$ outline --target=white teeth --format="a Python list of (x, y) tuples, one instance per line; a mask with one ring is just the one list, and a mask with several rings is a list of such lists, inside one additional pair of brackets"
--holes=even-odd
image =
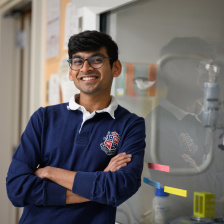
[(82, 78), (85, 82), (86, 81), (92, 80), (97, 78), (94, 77), (84, 77)]

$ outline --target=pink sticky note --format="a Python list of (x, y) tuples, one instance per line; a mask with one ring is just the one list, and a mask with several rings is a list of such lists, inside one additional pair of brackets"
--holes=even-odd
[(161, 171), (168, 172), (170, 171), (170, 167), (166, 165), (157, 164), (153, 163), (148, 163), (148, 168), (157, 170)]

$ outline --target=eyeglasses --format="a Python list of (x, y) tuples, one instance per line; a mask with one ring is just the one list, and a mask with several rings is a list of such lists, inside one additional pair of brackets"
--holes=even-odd
[(111, 59), (111, 58), (103, 56), (94, 56), (92, 57), (91, 57), (87, 59), (80, 58), (76, 58), (68, 59), (67, 62), (68, 62), (71, 69), (75, 71), (80, 70), (83, 66), (86, 60), (87, 62), (88, 60), (88, 64), (93, 68), (96, 69), (101, 68), (104, 64), (104, 59), (106, 58)]

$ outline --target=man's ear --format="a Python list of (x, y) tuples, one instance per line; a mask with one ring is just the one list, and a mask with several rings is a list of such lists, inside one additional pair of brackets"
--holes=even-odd
[(72, 69), (70, 67), (69, 70), (69, 80), (72, 81), (73, 81), (72, 73)]
[(122, 66), (120, 60), (118, 60), (113, 63), (112, 71), (113, 77), (117, 77), (121, 74)]

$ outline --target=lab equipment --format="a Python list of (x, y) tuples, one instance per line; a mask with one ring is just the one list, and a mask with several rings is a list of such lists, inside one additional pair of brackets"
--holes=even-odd
[(214, 194), (207, 192), (194, 192), (194, 209), (193, 213), (194, 217), (201, 218), (214, 218), (215, 216), (215, 194)]
[(156, 224), (164, 224), (168, 221), (169, 221), (171, 217), (172, 208), (171, 202), (169, 197), (169, 193), (164, 192), (164, 188), (162, 187), (158, 188), (156, 188), (155, 195), (155, 196), (153, 199), (152, 205), (153, 211), (153, 223)]
[(207, 224), (224, 223), (224, 222), (223, 218), (215, 218), (215, 194), (207, 192), (194, 192), (194, 204), (193, 217), (181, 217), (174, 220), (170, 222), (167, 223), (170, 224), (180, 224), (184, 223), (195, 224)]
[[(208, 72), (209, 76), (208, 82), (204, 82), (204, 101), (201, 109), (201, 113), (199, 115), (195, 114), (195, 118), (205, 127), (207, 128), (207, 137), (209, 135), (210, 143), (207, 147), (205, 159), (202, 163), (197, 165), (197, 170), (193, 167), (189, 168), (179, 167), (170, 167), (170, 171), (169, 174), (174, 175), (193, 175), (201, 173), (208, 169), (212, 162), (214, 155), (214, 138), (218, 116), (218, 111), (220, 106), (219, 103), (219, 86), (217, 82), (217, 78), (220, 69), (218, 65), (214, 64), (212, 60), (195, 54), (184, 54), (181, 53), (177, 54), (171, 54), (163, 56), (157, 63), (157, 72), (160, 73), (162, 68), (165, 64), (171, 60), (180, 59), (188, 59), (192, 60), (199, 61), (199, 69)], [(151, 132), (150, 144), (151, 154), (151, 162), (156, 163), (163, 164), (159, 157), (156, 149), (158, 148), (155, 133), (157, 132)], [(151, 114), (152, 122), (152, 126), (156, 125), (154, 126), (156, 131), (157, 119), (157, 114), (152, 112)]]
[(203, 67), (203, 64), (205, 69), (208, 73), (209, 78), (208, 82), (204, 82), (204, 94), (203, 113), (203, 121), (202, 121), (205, 127), (216, 128), (217, 120), (218, 120), (219, 100), (219, 94), (220, 90), (219, 89), (219, 85), (217, 82), (217, 77), (219, 73), (220, 69), (218, 65), (212, 64), (205, 64), (201, 62), (199, 67)]

